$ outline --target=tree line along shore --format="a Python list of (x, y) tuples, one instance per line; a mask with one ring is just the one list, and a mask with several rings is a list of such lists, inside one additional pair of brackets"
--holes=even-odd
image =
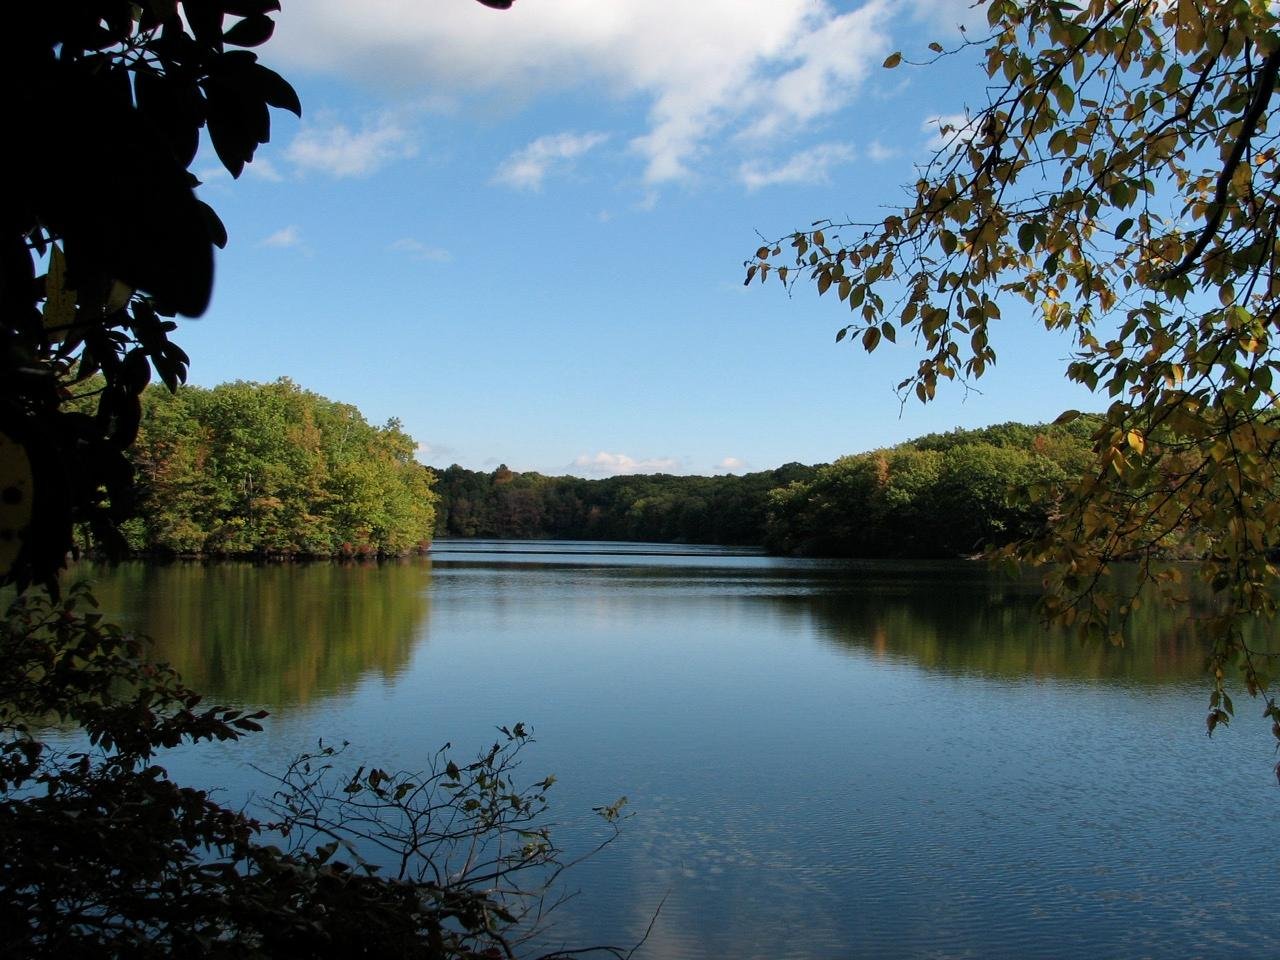
[(1091, 457), (1090, 418), (1061, 425), (1008, 424), (929, 435), (889, 448), (844, 456), (829, 464), (798, 464), (739, 475), (697, 476), (658, 474), (591, 479), (498, 469), (482, 473), (456, 465), (433, 471), (415, 460), (415, 444), (396, 420), (375, 427), (355, 409), (282, 379), (271, 383), (233, 382), (213, 388), (148, 389), (133, 457), (139, 510), (122, 528), (131, 551), (142, 556), (363, 557), (400, 555), (427, 548), (432, 539), (472, 537), (650, 541), (757, 546), (784, 554), (861, 557), (958, 557), (1036, 534), (1051, 517), (1065, 484), (1078, 477)]

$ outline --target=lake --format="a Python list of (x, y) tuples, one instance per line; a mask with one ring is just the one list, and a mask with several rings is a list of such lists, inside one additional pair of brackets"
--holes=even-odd
[(250, 765), (275, 770), (318, 739), (351, 741), (354, 757), (417, 770), (445, 740), (470, 753), (492, 741), (494, 726), (523, 721), (537, 736), (522, 768), (531, 781), (551, 772), (555, 835), (572, 853), (601, 834), (590, 809), (626, 794), (631, 815), (619, 840), (568, 874), (578, 895), (558, 911), (549, 942), (630, 944), (653, 929), (638, 958), (1280, 957), (1280, 927), (1275, 920), (1280, 823), (1273, 740), (1258, 705), (1241, 692), (1235, 724), (1206, 737), (1204, 651), (1189, 627), (1144, 611), (1139, 635), (1126, 648), (1088, 648), (1038, 623), (1033, 585), (1010, 582), (974, 563), (813, 561), (769, 557), (742, 550), (649, 544), (456, 541), (438, 543), (430, 557), (375, 565), (84, 565), (107, 612), (156, 636), (159, 652), (213, 700), (266, 707), (266, 730), (238, 745), (202, 745), (170, 759), (176, 777), (223, 788), (236, 801), (260, 783)]

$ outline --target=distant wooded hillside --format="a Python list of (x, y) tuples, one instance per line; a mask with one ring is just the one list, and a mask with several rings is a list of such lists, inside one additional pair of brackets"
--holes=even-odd
[(765, 546), (777, 552), (829, 556), (957, 556), (1035, 533), (1053, 510), (1063, 483), (1081, 473), (1090, 451), (1090, 424), (1083, 418), (1065, 426), (1008, 423), (982, 429), (928, 435), (895, 447), (840, 458), (833, 463), (813, 466), (791, 463), (774, 470), (735, 476), (642, 475), (595, 480), (510, 471), (504, 466), (488, 474), (454, 466), (438, 472), (437, 536), (665, 541)]
[(437, 472), (438, 505), (436, 530), (438, 536), (626, 540), (757, 545), (764, 543), (769, 492), (786, 484), (808, 480), (816, 474), (816, 468), (794, 463), (773, 470), (737, 476), (634, 475), (592, 480), (568, 476), (553, 477), (534, 472), (518, 473), (503, 466), (490, 473), (471, 471), (456, 465)]
[(1012, 423), (921, 437), (906, 443), (811, 466), (796, 463), (740, 476), (635, 475), (596, 480), (499, 469), (486, 474), (455, 465), (434, 474), (414, 460), (415, 445), (394, 420), (375, 428), (353, 407), (328, 400), (285, 379), (267, 384), (236, 382), (210, 389), (147, 390), (137, 444), (132, 452), (141, 510), (121, 527), (135, 551), (189, 555), (364, 556), (398, 554), (425, 546), (434, 536), (655, 541), (760, 546), (785, 554), (862, 557), (943, 557), (964, 555), (1036, 534), (1053, 514), (1067, 481), (1079, 477), (1089, 460), (1091, 421), (1084, 417), (1062, 426)]

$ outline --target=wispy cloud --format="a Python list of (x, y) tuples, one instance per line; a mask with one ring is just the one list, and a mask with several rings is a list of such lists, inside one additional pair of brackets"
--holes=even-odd
[[(428, 88), (464, 99), (477, 95), (527, 100), (556, 91), (594, 89), (618, 101), (640, 102), (647, 115), (645, 131), (629, 143), (643, 165), (642, 180), (653, 185), (691, 177), (724, 140), (739, 135), (759, 139), (788, 137), (847, 106), (888, 50), (891, 21), (952, 9), (941, 0), (917, 0), (922, 9), (905, 9), (889, 0), (863, 0), (854, 7), (831, 0), (543, 0), (521, 3), (499, 16), (477, 4), (456, 3), (444, 17), (430, 4), (407, 4), (399, 0), (369, 0), (357, 5), (341, 0), (312, 0), (286, 5), (272, 52), (285, 66), (354, 75), (396, 91)], [(537, 184), (539, 175), (531, 173), (517, 182)]]
[[(284, 176), (271, 160), (259, 154), (254, 160), (245, 166), (245, 175), (272, 182), (280, 182), (284, 181)], [(211, 164), (196, 171), (197, 178), (205, 184), (222, 180), (231, 180), (230, 173), (221, 164)]]
[(513, 154), (500, 164), (493, 178), (495, 182), (517, 189), (540, 190), (544, 178), (554, 170), (562, 170), (575, 160), (609, 139), (605, 133), (592, 133), (580, 134), (565, 132), (540, 137)]
[(954, 142), (963, 142), (971, 139), (978, 131), (972, 126), (973, 119), (966, 113), (949, 113), (951, 114), (934, 115), (925, 119), (921, 125), (922, 131), (933, 134), (927, 144), (932, 149), (940, 149)]
[(574, 459), (570, 472), (592, 476), (611, 476), (662, 473), (677, 473), (682, 471), (682, 464), (677, 458), (663, 458), (637, 459), (626, 454), (601, 451), (593, 455), (583, 454)]
[(899, 155), (899, 151), (895, 148), (887, 146), (878, 140), (874, 140), (866, 147), (866, 154), (868, 158), (874, 162), (879, 163), (885, 162)]
[(403, 254), (414, 260), (429, 262), (450, 262), (453, 258), (451, 253), (446, 249), (426, 244), (414, 238), (401, 238), (388, 245), (388, 251)]
[(458, 452), (454, 447), (444, 444), (436, 444), (424, 442), (418, 442), (415, 451), (418, 460), (424, 463), (434, 462), (439, 463), (456, 458)]
[(830, 182), (830, 172), (833, 167), (853, 161), (857, 154), (852, 145), (828, 142), (794, 154), (786, 160), (778, 164), (744, 163), (739, 169), (739, 179), (752, 191), (768, 186), (782, 184), (820, 184)]
[(272, 182), (282, 182), (284, 178), (282, 174), (269, 158), (259, 156), (246, 166), (245, 170), (252, 176)]
[(295, 225), (288, 225), (276, 231), (258, 242), (257, 246), (283, 249), (296, 248), (303, 244), (300, 228)]
[(962, 28), (970, 30), (980, 29), (986, 26), (986, 7), (971, 0), (910, 0), (909, 7), (915, 18), (937, 31), (937, 35), (926, 38), (941, 40), (945, 45), (960, 38)]
[(730, 456), (726, 457), (717, 464), (713, 471), (720, 473), (735, 473), (742, 472), (749, 466), (747, 462), (739, 458)]
[(871, 2), (854, 12), (832, 17), (800, 34), (791, 49), (789, 66), (766, 85), (758, 110), (761, 115), (745, 130), (748, 136), (769, 137), (802, 128), (817, 118), (837, 112), (849, 102), (849, 94), (877, 65), (874, 59), (889, 46), (884, 31), (889, 9), (885, 3)]
[(412, 158), (418, 151), (410, 132), (398, 122), (388, 117), (381, 117), (368, 122), (357, 130), (353, 130), (344, 123), (324, 120), (303, 128), (285, 151), (286, 158), (300, 170), (325, 174), (334, 178), (347, 178), (368, 176), (394, 161)]

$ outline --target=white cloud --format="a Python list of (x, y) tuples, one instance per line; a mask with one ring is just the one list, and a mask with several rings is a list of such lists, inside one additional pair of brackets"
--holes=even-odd
[(518, 3), (502, 14), (461, 0), (442, 7), (394, 0), (310, 0), (285, 6), (271, 49), (281, 66), (360, 76), (405, 96), (423, 91), (527, 100), (555, 90), (597, 89), (619, 101), (640, 101), (647, 110), (647, 130), (630, 142), (644, 163), (644, 180), (655, 184), (688, 177), (718, 138), (740, 134), (759, 138), (787, 135), (848, 105), (861, 82), (887, 53), (889, 20), (899, 9), (887, 0), (868, 0), (843, 13), (833, 0), (544, 0)]
[(419, 461), (425, 463), (432, 461), (439, 463), (456, 458), (458, 452), (454, 447), (443, 444), (434, 444), (420, 441), (416, 446), (415, 452)]
[(929, 148), (938, 150), (957, 142), (963, 142), (971, 139), (978, 132), (972, 125), (972, 118), (965, 112), (929, 116), (921, 125), (921, 130), (933, 134), (928, 143)]
[(281, 182), (284, 178), (276, 166), (268, 158), (259, 156), (246, 166), (246, 171), (251, 175), (270, 182)]
[(225, 168), (220, 165), (211, 165), (194, 171), (197, 178), (201, 183), (205, 185), (216, 181), (230, 178), (230, 174)]
[(335, 178), (368, 176), (389, 163), (416, 155), (417, 149), (408, 130), (389, 117), (382, 117), (364, 125), (359, 131), (353, 131), (343, 123), (325, 119), (304, 128), (294, 139), (285, 152), (286, 158), (301, 170), (320, 172)]
[(763, 99), (764, 113), (746, 132), (753, 136), (769, 136), (798, 128), (821, 116), (835, 112), (847, 104), (849, 90), (859, 84), (887, 50), (888, 42), (883, 30), (889, 8), (881, 2), (871, 2), (856, 11), (833, 18), (821, 26), (799, 37), (790, 54), (795, 65), (772, 81)]
[(401, 238), (388, 245), (387, 249), (391, 252), (402, 253), (415, 260), (427, 262), (450, 262), (453, 258), (451, 253), (446, 249), (429, 245), (413, 238)]
[(868, 158), (877, 163), (881, 163), (894, 158), (899, 155), (899, 150), (885, 145), (878, 140), (873, 140), (867, 147), (866, 151)]
[(915, 18), (937, 31), (936, 36), (929, 36), (929, 40), (936, 39), (947, 45), (958, 40), (961, 34), (960, 26), (970, 31), (985, 27), (987, 7), (972, 0), (910, 0), (910, 7)]
[(715, 466), (715, 472), (722, 473), (736, 473), (745, 470), (748, 466), (748, 462), (736, 457), (726, 457)]
[(499, 167), (494, 176), (494, 181), (516, 189), (539, 190), (544, 178), (554, 169), (562, 168), (607, 140), (609, 135), (601, 133), (578, 134), (566, 132), (539, 137), (527, 146), (508, 157)]
[[(258, 156), (244, 168), (246, 175), (271, 182), (281, 182), (284, 178), (277, 167), (270, 160), (263, 156)], [(221, 164), (212, 164), (194, 171), (201, 184), (207, 184), (214, 181), (231, 180), (230, 173)]]
[(303, 243), (299, 227), (295, 225), (288, 225), (260, 240), (258, 246), (284, 249), (300, 247)]
[(680, 472), (682, 468), (681, 462), (674, 458), (655, 458), (638, 460), (626, 454), (601, 451), (593, 455), (581, 455), (576, 458), (570, 468), (571, 472), (588, 475), (605, 476)]
[(756, 163), (744, 163), (739, 170), (739, 179), (752, 191), (771, 185), (804, 183), (809, 184), (830, 182), (830, 171), (832, 167), (853, 161), (856, 157), (856, 152), (850, 144), (829, 143), (819, 145), (795, 154), (780, 164), (767, 166)]

